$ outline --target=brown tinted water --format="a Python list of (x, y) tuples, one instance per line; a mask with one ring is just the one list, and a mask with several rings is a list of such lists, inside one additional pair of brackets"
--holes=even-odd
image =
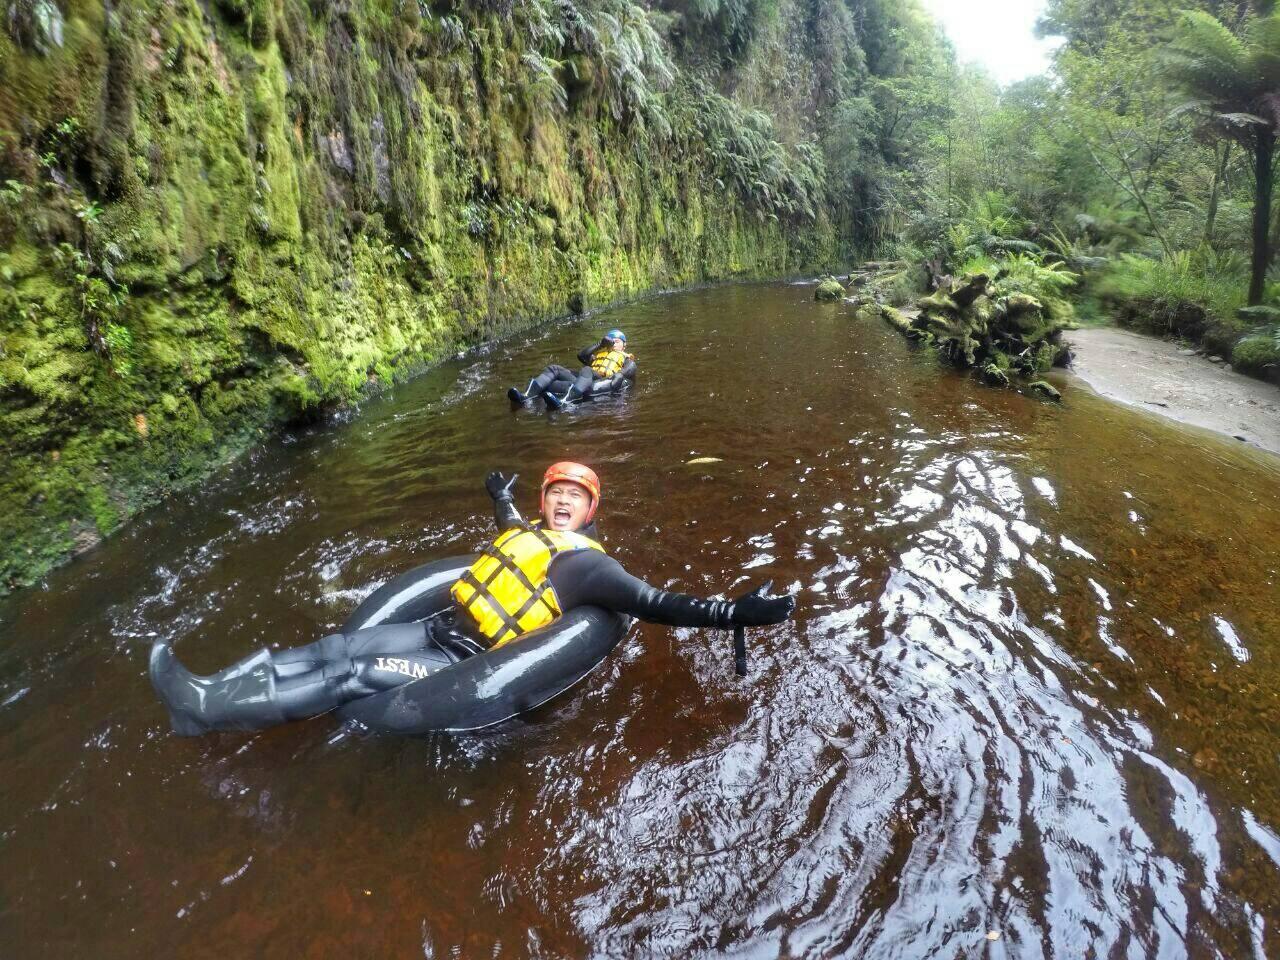
[[(949, 375), (886, 327), (858, 323), (845, 305), (814, 305), (810, 286), (732, 286), (658, 298), (497, 346), (439, 369), (340, 424), (277, 443), (0, 609), (0, 957), (814, 956), (927, 957), (1280, 956), (1280, 463), (1114, 406), (1070, 385), (1060, 407)], [(405, 740), (366, 737), (324, 718), (259, 734), (174, 738), (145, 678), (150, 639), (168, 635), (193, 668), (206, 672), (263, 645), (295, 645), (334, 629), (365, 594), (409, 566), (476, 547), (490, 532), (484, 472), (518, 469), (527, 510), (543, 465), (567, 456), (592, 462), (607, 484), (601, 525), (610, 551), (654, 584), (696, 593), (736, 592), (769, 576), (799, 595), (794, 622), (751, 632), (751, 675), (735, 679), (727, 634), (641, 626), (590, 679), (533, 714), (484, 734)], [(509, 410), (503, 391), (613, 324), (628, 330), (643, 373), (634, 393), (560, 415)]]

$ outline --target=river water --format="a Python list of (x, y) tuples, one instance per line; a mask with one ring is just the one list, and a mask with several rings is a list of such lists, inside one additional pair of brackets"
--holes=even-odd
[[(1060, 407), (938, 371), (930, 355), (841, 305), (814, 304), (811, 286), (725, 286), (658, 298), (520, 338), (445, 365), (340, 423), (273, 443), (193, 495), (174, 499), (92, 554), (0, 606), (0, 957), (752, 957), (1280, 957), (1280, 462), (1107, 403), (1070, 384)], [(409, 566), (475, 548), (492, 533), (482, 478), (490, 467), (521, 472), (521, 504), (532, 512), (541, 468), (563, 457), (591, 462), (607, 487), (600, 522), (608, 550), (650, 583), (693, 593), (735, 593), (768, 577), (798, 594), (795, 620), (750, 632), (751, 674), (735, 678), (728, 634), (641, 625), (586, 682), (530, 715), (485, 733), (410, 740), (370, 737), (323, 718), (258, 734), (173, 737), (145, 677), (150, 640), (168, 635), (191, 668), (204, 673), (264, 645), (296, 645), (333, 630), (364, 595)], [(503, 391), (616, 324), (627, 330), (643, 371), (634, 392), (563, 414), (510, 410)]]

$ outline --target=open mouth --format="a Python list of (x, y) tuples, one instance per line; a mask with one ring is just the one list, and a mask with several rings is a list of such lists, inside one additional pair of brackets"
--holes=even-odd
[(572, 518), (572, 511), (566, 507), (556, 507), (553, 512), (553, 520), (556, 522), (571, 522)]

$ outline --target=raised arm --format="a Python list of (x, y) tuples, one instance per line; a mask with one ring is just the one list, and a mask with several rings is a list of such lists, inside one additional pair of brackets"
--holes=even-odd
[(579, 351), (578, 356), (579, 361), (584, 365), (590, 365), (594, 354), (601, 344), (599, 343), (594, 343)]
[(499, 471), (493, 471), (486, 477), (485, 484), (487, 490), (494, 501), (495, 519), (499, 532), (504, 532), (511, 528), (524, 525), (524, 520), (514, 502), (514, 486), (519, 474), (513, 474), (509, 479)]
[(789, 595), (769, 596), (753, 592), (729, 601), (706, 599), (658, 589), (631, 575), (614, 559), (596, 551), (581, 551), (557, 557), (552, 564), (548, 574), (564, 611), (577, 606), (594, 605), (635, 617), (646, 622), (674, 626), (724, 628), (778, 623), (788, 618), (794, 609), (794, 598)]

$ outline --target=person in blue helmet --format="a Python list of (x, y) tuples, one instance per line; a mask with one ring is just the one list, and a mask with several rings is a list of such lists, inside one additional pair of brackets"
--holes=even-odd
[(583, 365), (577, 373), (561, 365), (551, 364), (531, 380), (523, 392), (513, 386), (507, 393), (513, 403), (525, 405), (541, 394), (549, 407), (556, 409), (580, 400), (621, 390), (633, 380), (637, 371), (636, 357), (628, 352), (626, 334), (615, 328), (607, 332), (599, 342), (588, 346), (579, 352), (578, 359)]

